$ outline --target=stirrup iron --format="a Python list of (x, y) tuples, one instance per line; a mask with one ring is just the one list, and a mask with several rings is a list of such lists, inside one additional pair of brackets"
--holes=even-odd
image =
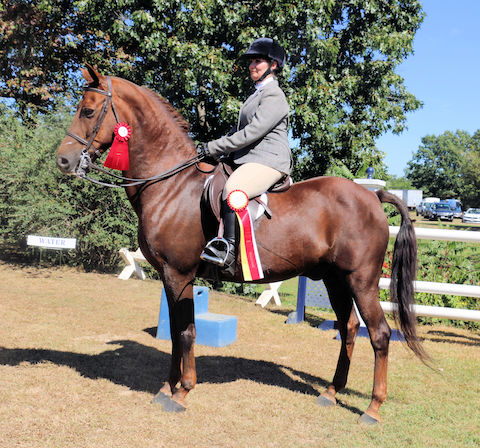
[(224, 268), (226, 261), (230, 255), (232, 246), (226, 239), (216, 237), (207, 243), (200, 257), (201, 259), (205, 261)]

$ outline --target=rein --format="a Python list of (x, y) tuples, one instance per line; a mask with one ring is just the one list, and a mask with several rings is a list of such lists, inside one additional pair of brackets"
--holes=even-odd
[[(92, 87), (85, 87), (84, 90), (101, 94), (106, 96), (100, 113), (91, 135), (88, 141), (81, 137), (69, 131), (67, 135), (75, 139), (84, 146), (75, 174), (79, 178), (85, 179), (95, 184), (106, 187), (113, 188), (123, 188), (132, 186), (143, 185), (149, 182), (161, 181), (167, 179), (192, 166), (197, 165), (197, 169), (201, 171), (197, 164), (206, 156), (198, 155), (162, 173), (148, 178), (131, 178), (118, 175), (111, 172), (93, 163), (91, 155), (89, 153), (90, 149), (93, 148), (93, 153), (98, 159), (103, 153), (92, 144), (98, 133), (108, 111), (110, 104), (117, 123), (119, 123), (118, 115), (113, 101), (111, 77), (107, 77), (108, 87), (108, 91)], [(96, 170), (102, 173), (125, 182), (120, 184), (104, 182), (98, 180), (87, 176), (87, 173), (92, 169)]]
[[(205, 157), (202, 155), (198, 155), (179, 164), (164, 172), (148, 178), (130, 178), (114, 174), (97, 165), (92, 162), (89, 154), (84, 150), (81, 156), (80, 161), (75, 174), (79, 177), (101, 186), (113, 188), (122, 188), (140, 185), (145, 185), (145, 183), (165, 180), (194, 165), (196, 165)], [(128, 182), (119, 184), (103, 182), (85, 175), (92, 169), (93, 169), (120, 180)]]

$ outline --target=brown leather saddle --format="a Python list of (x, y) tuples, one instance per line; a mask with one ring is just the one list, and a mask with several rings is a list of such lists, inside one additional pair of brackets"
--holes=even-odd
[[(222, 192), (227, 180), (234, 170), (230, 165), (223, 163), (219, 163), (205, 182), (201, 200), (202, 207), (208, 207), (212, 212), (219, 223), (221, 220), (220, 215)], [(293, 183), (292, 179), (289, 175), (285, 175), (283, 178), (269, 189), (267, 193), (280, 193), (288, 190)], [(268, 206), (260, 197), (253, 198), (251, 201), (255, 201), (264, 208), (264, 213), (270, 220), (272, 213)]]

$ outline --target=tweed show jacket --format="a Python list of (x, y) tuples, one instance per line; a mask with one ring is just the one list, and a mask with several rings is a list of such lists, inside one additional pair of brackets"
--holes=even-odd
[(215, 157), (232, 154), (234, 163), (238, 165), (250, 162), (260, 163), (290, 175), (291, 165), (291, 152), (288, 140), (288, 123), (289, 107), (284, 94), (275, 79), (260, 88), (246, 100), (240, 109), (237, 130), (233, 134), (208, 142), (208, 151)]

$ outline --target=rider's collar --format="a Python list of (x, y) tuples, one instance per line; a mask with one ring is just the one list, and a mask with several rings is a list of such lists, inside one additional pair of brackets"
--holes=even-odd
[(256, 84), (255, 85), (255, 89), (258, 90), (265, 86), (267, 84), (271, 82), (275, 79), (273, 76), (271, 76)]

